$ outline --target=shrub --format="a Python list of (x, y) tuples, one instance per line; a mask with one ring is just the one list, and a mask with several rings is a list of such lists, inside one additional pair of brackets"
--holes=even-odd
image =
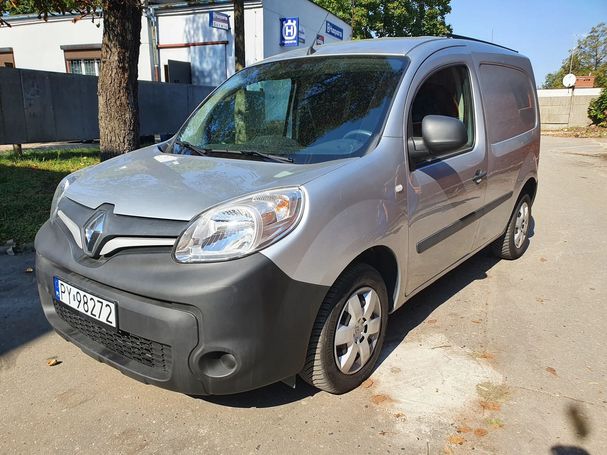
[(607, 126), (607, 89), (603, 89), (598, 97), (591, 101), (589, 105), (588, 112), (588, 116), (593, 124), (601, 126)]

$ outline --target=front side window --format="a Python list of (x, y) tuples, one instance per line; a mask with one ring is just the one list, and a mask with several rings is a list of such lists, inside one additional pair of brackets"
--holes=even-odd
[(408, 131), (409, 141), (409, 156), (415, 167), (437, 159), (436, 155), (431, 154), (426, 148), (422, 136), (422, 123), (425, 116), (430, 115), (440, 115), (455, 118), (463, 122), (467, 132), (468, 142), (459, 151), (469, 149), (474, 142), (474, 126), (473, 105), (469, 73), (466, 65), (455, 65), (440, 70), (431, 75), (420, 87), (413, 101), (409, 117)]
[[(380, 132), (394, 93), (405, 67), (403, 58), (350, 56), (346, 57), (314, 57), (289, 60), (253, 66), (238, 73), (222, 85), (193, 115), (178, 134), (178, 142), (186, 142), (206, 151), (212, 155), (213, 151), (251, 151), (282, 156), (296, 163), (311, 163), (360, 156), (366, 153), (372, 141)], [(173, 152), (179, 153), (179, 149), (173, 146)]]

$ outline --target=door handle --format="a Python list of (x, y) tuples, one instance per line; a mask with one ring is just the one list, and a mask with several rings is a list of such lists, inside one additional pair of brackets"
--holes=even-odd
[(487, 172), (480, 169), (478, 169), (475, 173), (473, 179), (472, 179), (476, 184), (480, 184), (485, 177), (487, 176)]

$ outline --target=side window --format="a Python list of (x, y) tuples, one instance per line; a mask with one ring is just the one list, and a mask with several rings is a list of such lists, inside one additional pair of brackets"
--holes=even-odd
[(489, 64), (481, 64), (480, 69), (480, 76), (483, 93), (483, 101), (486, 117), (490, 143), (500, 142), (526, 132), (534, 128), (536, 121), (536, 110), (532, 84), (525, 72), (513, 68)]
[[(408, 132), (408, 147), (410, 160), (415, 167), (434, 160), (438, 157), (427, 150), (422, 137), (422, 121), (426, 115), (438, 115), (456, 118), (463, 122), (467, 132), (468, 142), (454, 153), (469, 149), (474, 142), (474, 123), (473, 104), (469, 72), (465, 65), (456, 65), (439, 70), (430, 76), (419, 89), (413, 101), (409, 117)], [(449, 151), (450, 156), (455, 151)]]

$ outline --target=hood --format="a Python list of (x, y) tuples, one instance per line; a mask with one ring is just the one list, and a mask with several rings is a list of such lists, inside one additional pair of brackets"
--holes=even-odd
[(65, 192), (68, 198), (87, 207), (94, 209), (105, 203), (114, 204), (114, 214), (122, 215), (187, 221), (207, 209), (221, 202), (258, 191), (288, 186), (300, 186), (343, 165), (349, 160), (342, 160), (306, 165), (299, 165), (236, 159), (166, 154), (161, 152), (156, 146), (151, 146), (118, 157), (81, 171), (77, 179)]

